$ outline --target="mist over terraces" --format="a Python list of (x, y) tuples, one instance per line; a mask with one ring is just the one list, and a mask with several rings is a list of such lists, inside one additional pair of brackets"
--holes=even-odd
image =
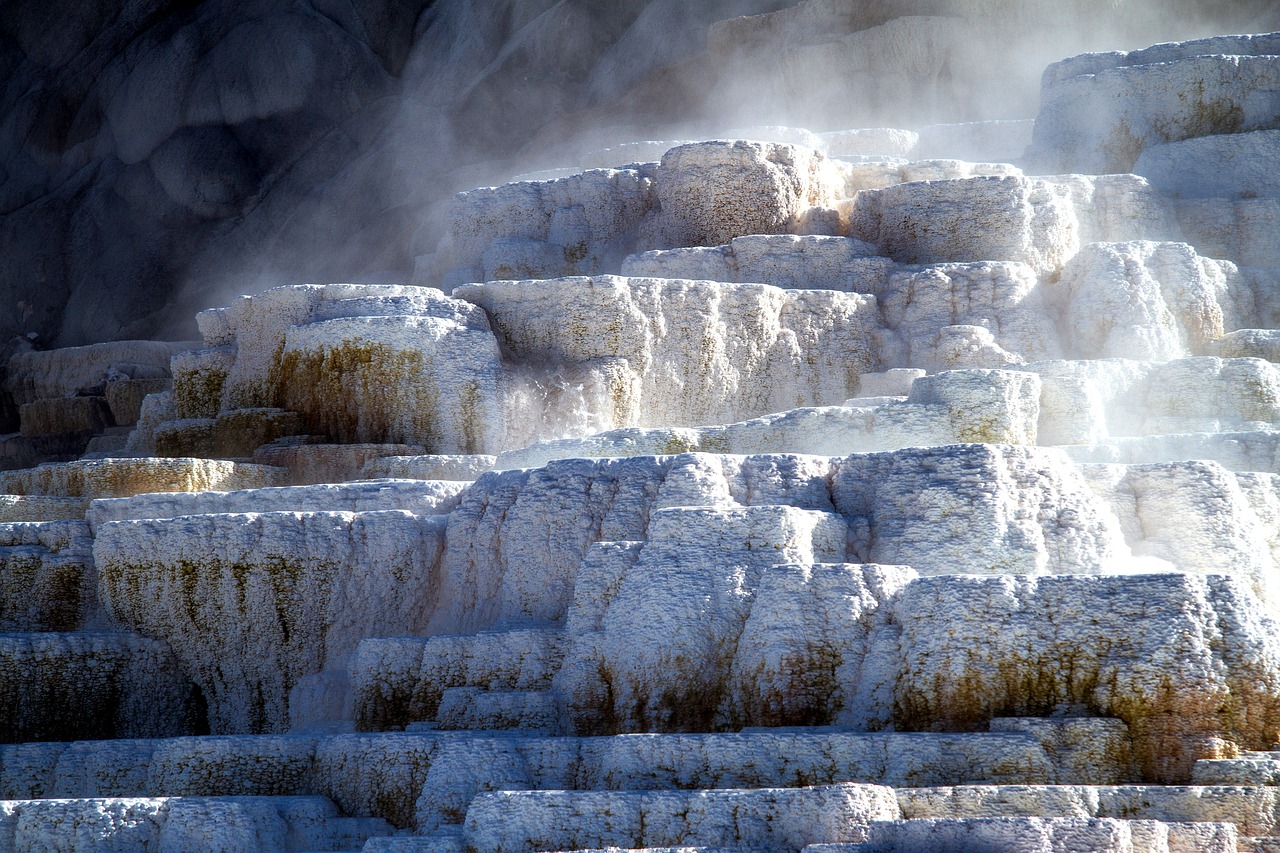
[(1280, 848), (1280, 17), (1273, 3), (1017, 3), (1010, 0), (651, 2), (152, 3), (56, 8), (14, 3), (0, 21), (0, 217), (4, 352), (0, 417), (0, 850), (445, 853), (915, 853), (1259, 853)]
[[(638, 141), (708, 139), (748, 126), (786, 125), (820, 132), (880, 126), (916, 130), (937, 123), (1034, 117), (1042, 67), (1075, 52), (1139, 48), (1159, 41), (1280, 28), (1273, 4), (1257, 0), (1213, 4), (1093, 0), (1014, 2), (1007, 0), (879, 0), (875, 2), (756, 0), (586, 2), (537, 0), (395, 0), (183, 3), (164, 0), (78, 3), (74, 12), (36, 0), (14, 0), (0, 22), (0, 240), (0, 342), (36, 331), (46, 346), (70, 346), (117, 339), (195, 337), (191, 316), (240, 294), (303, 281), (439, 284), (438, 250), (452, 193), (539, 169), (615, 165), (659, 156), (625, 147)], [(968, 157), (968, 153), (926, 135), (917, 155)]]

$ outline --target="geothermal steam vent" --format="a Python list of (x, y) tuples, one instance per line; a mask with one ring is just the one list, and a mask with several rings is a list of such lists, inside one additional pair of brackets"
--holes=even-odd
[(1217, 38), (1065, 59), (1046, 70), (1038, 119), (930, 129), (976, 154), (971, 161), (914, 156), (915, 131), (760, 129), (717, 139), (626, 148), (659, 158), (460, 193), (437, 261), (444, 287), (339, 284), (280, 286), (198, 314), (201, 342), (126, 341), (13, 355), (6, 385), (22, 417), (5, 455), (80, 456), (0, 475), (0, 850), (434, 853), (610, 850), (1081, 853), (1227, 853), (1280, 848), (1280, 548), (1280, 35)]

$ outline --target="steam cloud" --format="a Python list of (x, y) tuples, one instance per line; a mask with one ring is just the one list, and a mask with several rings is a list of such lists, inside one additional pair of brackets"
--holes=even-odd
[(436, 252), (452, 193), (535, 170), (579, 166), (589, 152), (631, 141), (703, 138), (748, 126), (784, 124), (818, 131), (1034, 116), (1039, 73), (1050, 62), (1082, 51), (1121, 49), (1221, 32), (1280, 28), (1280, 11), (1264, 0), (1204, 4), (1186, 0), (806, 0), (717, 0), (694, 4), (665, 0), (596, 3), (585, 0), (371, 0), (343, 5), (309, 0), (263, 10), (224, 0), (195, 5), (168, 0), (78, 4), (76, 16), (38, 0), (19, 0), (0, 19), (0, 115), (0, 329), (0, 341), (34, 333), (50, 346), (132, 337), (192, 338), (193, 311), (275, 285), (303, 281), (391, 281), (439, 284)]

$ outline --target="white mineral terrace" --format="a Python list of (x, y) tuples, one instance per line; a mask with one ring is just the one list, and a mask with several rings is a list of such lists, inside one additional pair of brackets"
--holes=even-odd
[(7, 379), (27, 438), (96, 430), (85, 457), (0, 475), (0, 851), (487, 853), (673, 850), (730, 853), (1264, 853), (1280, 846), (1280, 33), (1075, 57), (1050, 67), (1027, 151), (1027, 121), (954, 128), (975, 161), (910, 159), (925, 131), (770, 132), (811, 144), (733, 138), (617, 149), (659, 159), (464, 192), (453, 201), (443, 288), (341, 284), (281, 286), (199, 314), (200, 343), (127, 342), (15, 355)]

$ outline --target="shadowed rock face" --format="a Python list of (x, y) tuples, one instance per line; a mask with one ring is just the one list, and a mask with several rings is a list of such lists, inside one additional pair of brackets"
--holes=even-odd
[[(602, 62), (643, 78), (672, 56), (645, 57), (636, 37), (622, 38), (647, 3), (431, 2), (427, 0), (300, 1), (283, 3), (186, 2), (163, 0), (77, 3), (75, 16), (48, 4), (20, 1), (8, 7), (0, 28), (0, 68), (7, 83), (0, 93), (0, 226), (7, 252), (0, 275), (0, 338), (30, 331), (61, 344), (146, 336), (187, 321), (191, 308), (208, 303), (207, 289), (247, 272), (254, 258), (268, 262), (253, 273), (279, 272), (286, 282), (317, 276), (410, 278), (414, 256), (434, 247), (412, 239), (432, 203), (485, 178), (441, 183), (457, 166), (511, 154), (540, 126), (613, 94), (590, 95), (593, 67)], [(771, 8), (760, 0), (703, 3), (666, 50), (698, 53), (713, 19)], [(321, 241), (329, 244), (322, 259), (311, 252)]]
[[(668, 0), (471, 2), (467, 0), (295, 0), (285, 3), (182, 2), (178, 0), (79, 3), (74, 14), (37, 0), (15, 0), (0, 26), (0, 245), (0, 340), (33, 331), (57, 346), (158, 335), (189, 336), (192, 310), (225, 301), (227, 294), (309, 279), (434, 282), (444, 206), (452, 192), (572, 158), (564, 141), (577, 136), (588, 149), (642, 137), (653, 127), (718, 126), (792, 119), (767, 94), (775, 88), (815, 85), (787, 103), (819, 107), (831, 99), (819, 80), (881, 94), (838, 111), (845, 125), (937, 121), (956, 105), (943, 96), (982, 76), (984, 33), (997, 21), (1002, 33), (1054, 32), (1085, 16), (1096, 24), (1078, 47), (1124, 47), (1190, 32), (1145, 32), (1131, 45), (1104, 43), (1095, 2), (1008, 11), (1002, 4), (953, 1), (860, 4), (813, 0), (790, 6), (786, 0), (719, 0), (690, 6)], [(1268, 4), (1238, 0), (1223, 12), (1233, 30), (1267, 26)], [(940, 69), (913, 61), (907, 46), (928, 43), (950, 63)], [(1030, 115), (1038, 71), (1055, 53), (1029, 61), (1023, 115)], [(1185, 31), (1203, 23), (1193, 16), (1165, 15)], [(774, 69), (764, 82), (744, 68)], [(849, 82), (841, 67), (869, 86)], [(751, 90), (750, 105), (734, 95)]]

